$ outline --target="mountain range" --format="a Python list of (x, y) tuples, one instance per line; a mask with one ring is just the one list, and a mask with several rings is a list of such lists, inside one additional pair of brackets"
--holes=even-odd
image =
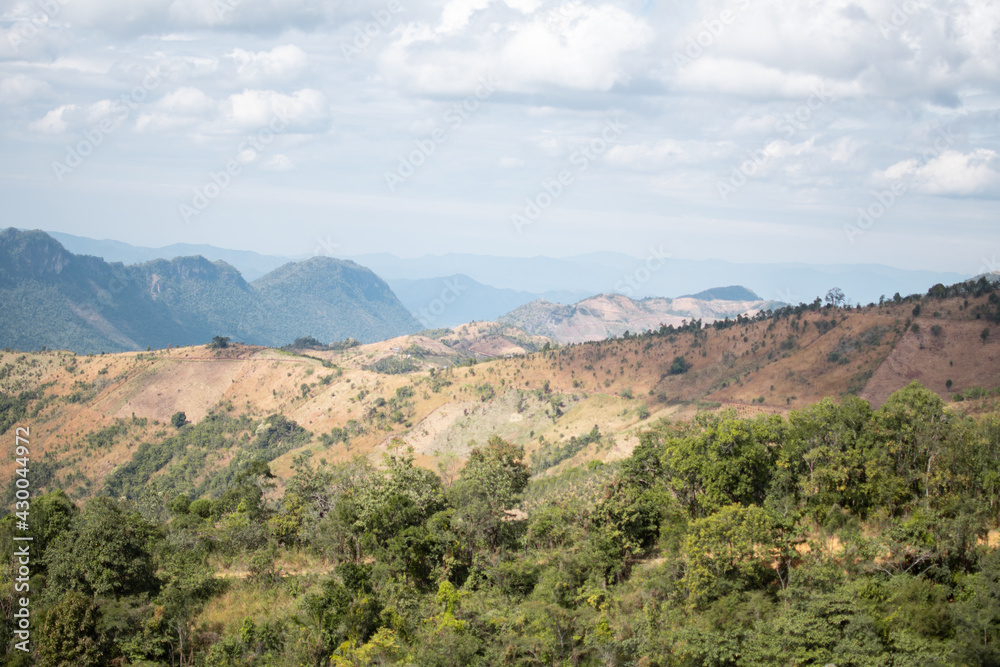
[(383, 280), (367, 269), (351, 261), (319, 256), (299, 263), (287, 263), (250, 283), (230, 264), (197, 256), (155, 260), (129, 266), (67, 251), (58, 241), (42, 231), (21, 231), (11, 228), (0, 232), (0, 300), (5, 316), (0, 324), (0, 346), (25, 350), (46, 346), (78, 352), (121, 351), (203, 343), (217, 335), (253, 344), (280, 346), (307, 335), (327, 342), (349, 338), (370, 342), (416, 331), (420, 327)]
[(620, 253), (600, 252), (564, 258), (538, 257), (522, 258), (464, 254), (449, 254), (406, 259), (383, 253), (352, 256), (355, 261), (370, 268), (386, 280), (428, 278), (459, 273), (486, 284), (539, 294), (548, 290), (577, 290), (592, 295), (616, 292), (632, 298), (681, 296), (721, 285), (739, 284), (748, 287), (765, 299), (790, 303), (809, 302), (824, 295), (833, 287), (841, 288), (851, 303), (877, 302), (882, 294), (890, 298), (896, 291), (903, 295), (921, 293), (932, 283), (952, 284), (969, 278), (971, 274), (902, 269), (874, 264), (817, 265), (794, 263), (772, 264), (733, 263), (719, 260), (699, 260), (668, 258), (660, 265), (651, 250), (649, 258), (641, 259)]
[[(405, 258), (386, 253), (354, 254), (348, 258), (368, 268), (390, 284), (414, 315), (440, 295), (445, 278), (458, 275), (486, 287), (477, 294), (477, 305), (468, 311), (473, 319), (493, 319), (519, 305), (541, 298), (566, 305), (597, 294), (616, 292), (632, 298), (673, 297), (698, 293), (720, 285), (744, 285), (765, 299), (790, 303), (809, 302), (836, 286), (842, 289), (850, 303), (878, 302), (880, 296), (905, 295), (924, 292), (929, 284), (953, 284), (971, 277), (972, 273), (903, 269), (875, 264), (820, 265), (797, 263), (763, 263), (698, 260), (671, 257), (666, 248), (650, 248), (644, 258), (604, 251), (562, 258), (544, 257), (509, 257), (454, 253)], [(226, 261), (251, 281), (284, 264), (307, 256), (288, 258), (200, 245), (181, 244), (155, 249), (52, 232), (53, 236), (72, 252), (103, 257), (108, 262), (118, 261), (128, 264), (181, 255), (201, 255), (209, 259)], [(399, 281), (428, 281), (438, 281), (405, 287)], [(440, 326), (463, 319), (457, 316), (442, 319)], [(514, 300), (506, 290), (521, 293)], [(470, 292), (478, 288), (470, 284)]]

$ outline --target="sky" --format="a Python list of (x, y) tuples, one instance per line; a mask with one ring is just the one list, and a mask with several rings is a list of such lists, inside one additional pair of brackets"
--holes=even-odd
[(1000, 140), (1000, 4), (994, 2), (871, 0), (821, 2), (741, 0), (566, 2), (534, 0), (385, 0), (323, 3), (305, 0), (1, 0), (0, 16), (0, 225), (43, 229), (155, 247), (186, 241), (281, 255), (391, 253), (405, 257), (453, 252), (554, 258), (609, 249), (643, 258), (653, 247), (677, 257), (745, 262), (875, 263), (973, 274), (1000, 268)]

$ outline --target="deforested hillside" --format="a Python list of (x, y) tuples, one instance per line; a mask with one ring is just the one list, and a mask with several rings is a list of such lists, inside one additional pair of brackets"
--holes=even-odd
[[(180, 411), (195, 425), (215, 414), (259, 423), (271, 414), (292, 420), (311, 433), (301, 444), (333, 460), (413, 445), (418, 463), (433, 468), (446, 459), (458, 461), (468, 453), (468, 442), (498, 432), (524, 448), (538, 471), (556, 470), (592, 459), (611, 461), (628, 455), (642, 430), (660, 419), (688, 419), (699, 411), (735, 410), (738, 415), (785, 413), (831, 398), (862, 397), (878, 408), (891, 393), (915, 381), (966, 411), (988, 401), (1000, 383), (1000, 303), (994, 285), (986, 280), (853, 309), (818, 303), (784, 308), (772, 314), (718, 321), (708, 328), (696, 320), (601, 341), (562, 346), (487, 322), (367, 344), (349, 343), (327, 346), (303, 337), (303, 348), (282, 350), (233, 344), (220, 348), (197, 346), (133, 353), (78, 356), (67, 352), (3, 353), (0, 359), (0, 388), (9, 403), (22, 406), (6, 422), (30, 418), (46, 435), (39, 446), (47, 464), (59, 469), (68, 489), (82, 497), (99, 491), (108, 475), (131, 460), (139, 443), (162, 441), (171, 431), (167, 424)], [(243, 441), (227, 440), (200, 463), (203, 484)], [(191, 465), (180, 452), (162, 459), (152, 482), (175, 466)], [(287, 472), (293, 452), (275, 454), (274, 468)], [(102, 429), (114, 429), (114, 437), (85, 438)]]

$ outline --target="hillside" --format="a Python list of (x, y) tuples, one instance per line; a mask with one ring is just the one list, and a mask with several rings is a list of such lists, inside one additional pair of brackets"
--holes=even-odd
[(541, 300), (524, 305), (498, 318), (498, 322), (518, 327), (531, 334), (549, 337), (561, 343), (576, 343), (601, 340), (630, 332), (634, 333), (658, 329), (661, 325), (680, 326), (686, 320), (698, 319), (707, 323), (740, 315), (752, 316), (761, 311), (785, 305), (773, 301), (753, 300), (724, 300), (719, 295), (756, 295), (743, 288), (720, 288), (699, 295), (674, 299), (652, 298), (637, 300), (618, 294), (604, 294), (588, 298), (571, 305), (556, 304)]
[(231, 266), (222, 261), (211, 262), (201, 257), (180, 257), (169, 261), (161, 259), (130, 266), (72, 254), (44, 232), (22, 232), (11, 228), (0, 232), (0, 303), (6, 316), (0, 327), (0, 346), (18, 349), (56, 348), (84, 353), (135, 350), (202, 343), (218, 334), (253, 344), (279, 346), (305, 335), (332, 341), (350, 337), (368, 342), (416, 330), (420, 327), (379, 277), (353, 262), (322, 257), (286, 264), (250, 284)]
[[(783, 309), (777, 317), (741, 318), (703, 328), (696, 322), (680, 328), (666, 325), (649, 334), (557, 347), (500, 325), (485, 323), (407, 336), (341, 350), (279, 350), (239, 345), (215, 351), (201, 346), (133, 353), (78, 356), (67, 352), (5, 353), (0, 358), (0, 391), (21, 410), (10, 410), (6, 425), (29, 420), (40, 435), (38, 451), (73, 493), (83, 497), (101, 489), (110, 473), (134, 457), (139, 442), (160, 442), (170, 433), (169, 418), (180, 411), (196, 424), (215, 414), (257, 423), (272, 413), (292, 420), (310, 432), (307, 446), (331, 460), (343, 460), (359, 452), (382, 452), (397, 439), (416, 448), (418, 462), (431, 468), (448, 457), (462, 457), (471, 438), (481, 440), (496, 432), (527, 449), (529, 460), (550, 461), (553, 470), (594, 458), (612, 460), (628, 455), (640, 430), (662, 418), (691, 417), (698, 409), (734, 409), (742, 416), (801, 408), (827, 397), (861, 396), (879, 407), (892, 392), (916, 380), (962, 410), (983, 408), (979, 399), (1000, 385), (1000, 298), (982, 286), (960, 294), (904, 299), (857, 309), (811, 305)], [(205, 453), (199, 480), (182, 483), (193, 492), (231, 457), (238, 440)], [(161, 462), (157, 478), (174, 479), (170, 470), (191, 465), (180, 453)], [(273, 465), (280, 478), (288, 472), (294, 452), (275, 451)], [(604, 438), (566, 449), (572, 439), (588, 433), (596, 425)]]
[[(22, 427), (19, 456), (1, 469), (7, 515), (0, 517), (2, 560), (14, 563), (15, 536), (32, 536), (32, 619), (42, 617), (42, 658), (57, 650), (76, 659), (82, 645), (97, 665), (137, 659), (166, 666), (174, 636), (184, 636), (188, 664), (483, 665), (503, 664), (520, 645), (590, 665), (608, 664), (608, 656), (700, 655), (692, 664), (783, 665), (792, 628), (799, 664), (863, 655), (845, 664), (888, 664), (896, 655), (914, 656), (914, 664), (985, 665), (997, 625), (999, 560), (996, 499), (1000, 478), (1000, 290), (985, 279), (857, 309), (803, 304), (750, 318), (660, 327), (644, 334), (559, 347), (498, 323), (478, 323), (364, 344), (299, 339), (300, 350), (234, 344), (80, 356), (65, 351), (0, 352), (0, 435)], [(709, 659), (723, 643), (747, 658), (720, 664)], [(30, 510), (15, 504), (22, 476), (31, 479)], [(483, 344), (508, 351), (490, 358), (472, 349)]]

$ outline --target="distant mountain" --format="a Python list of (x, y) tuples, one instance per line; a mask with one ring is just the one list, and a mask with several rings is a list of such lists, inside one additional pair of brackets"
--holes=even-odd
[[(956, 283), (971, 277), (967, 274), (903, 269), (874, 264), (819, 265), (795, 263), (742, 263), (713, 260), (694, 260), (670, 257), (664, 248), (651, 248), (643, 258), (603, 250), (564, 258), (540, 257), (505, 257), (454, 253), (403, 259), (387, 253), (373, 253), (349, 257), (408, 294), (400, 299), (414, 312), (419, 312), (426, 298), (435, 299), (434, 290), (416, 286), (411, 293), (396, 281), (444, 281), (443, 276), (461, 275), (486, 287), (530, 294), (551, 301), (567, 304), (594, 294), (619, 293), (632, 298), (691, 296), (718, 285), (748, 286), (759, 297), (793, 303), (810, 302), (834, 287), (841, 288), (851, 303), (877, 302), (882, 295), (923, 293), (927, 285)], [(115, 241), (97, 240), (55, 232), (50, 234), (72, 253), (99, 256), (109, 262), (138, 263), (164, 258), (199, 255), (213, 261), (221, 260), (237, 268), (248, 282), (254, 280), (294, 259), (204, 245), (177, 244), (160, 248), (141, 247)], [(508, 295), (497, 295), (497, 306), (510, 303)]]
[(501, 257), (455, 253), (414, 258), (399, 258), (385, 252), (351, 257), (387, 280), (432, 278), (443, 275), (462, 274), (487, 285), (538, 294), (553, 290), (571, 290), (587, 294), (618, 293), (634, 298), (675, 296), (697, 293), (717, 285), (745, 285), (763, 298), (793, 303), (810, 302), (834, 287), (840, 287), (851, 303), (878, 302), (880, 295), (924, 293), (928, 286), (936, 283), (951, 284), (968, 279), (968, 274), (903, 269), (873, 264), (814, 265), (792, 263), (770, 264), (735, 263), (718, 260), (696, 260), (672, 258), (651, 249), (648, 257), (640, 258), (613, 252), (598, 252), (564, 258), (538, 257)]
[(613, 336), (619, 336), (626, 332), (637, 333), (657, 329), (662, 325), (681, 325), (684, 320), (700, 319), (706, 324), (719, 319), (733, 318), (741, 314), (751, 316), (762, 310), (772, 310), (783, 305), (779, 302), (758, 300), (704, 300), (688, 297), (675, 299), (653, 298), (638, 300), (615, 294), (603, 294), (569, 305), (554, 304), (546, 301), (536, 301), (522, 306), (499, 318), (499, 323), (517, 327), (530, 334), (549, 337), (561, 343), (575, 343), (600, 340)]
[(493, 287), (476, 281), (463, 273), (450, 276), (420, 279), (390, 279), (386, 281), (400, 300), (426, 329), (455, 326), (474, 321), (490, 321), (524, 304), (541, 299), (563, 303), (573, 303), (590, 295), (586, 292), (565, 290), (534, 293)]
[(289, 261), (287, 257), (263, 255), (255, 252), (226, 249), (204, 244), (175, 244), (159, 248), (144, 247), (113, 240), (97, 240), (59, 232), (46, 232), (62, 244), (65, 249), (79, 255), (89, 255), (102, 258), (107, 262), (121, 262), (125, 264), (136, 264), (159, 259), (171, 259), (177, 257), (201, 256), (212, 261), (221, 260), (236, 268), (248, 282), (262, 276)]
[(693, 295), (684, 295), (690, 298), (707, 301), (721, 300), (730, 301), (756, 301), (761, 299), (756, 293), (741, 286), (736, 285), (724, 287), (712, 288)]
[(366, 343), (416, 331), (420, 327), (380, 277), (354, 262), (323, 257), (287, 264), (249, 284), (234, 267), (222, 261), (211, 262), (203, 257), (179, 257), (169, 261), (160, 259), (131, 266), (68, 252), (58, 241), (41, 231), (19, 231), (12, 228), (0, 231), (0, 305), (5, 317), (0, 319), (0, 347), (35, 350), (43, 346), (80, 352), (117, 351), (204, 343), (217, 334), (245, 342), (273, 346), (289, 343), (299, 336), (312, 336), (326, 342), (351, 337)]
[(166, 305), (150, 298), (122, 264), (108, 264), (99, 258), (73, 255), (43, 231), (0, 230), (0, 319), (0, 346), (23, 350), (35, 350), (44, 347), (85, 351), (119, 351), (154, 345), (163, 345), (172, 340), (179, 342), (181, 331)]
[(352, 337), (362, 342), (372, 342), (419, 330), (420, 326), (384, 281), (368, 269), (352, 261), (321, 257), (316, 257), (297, 263), (287, 263), (250, 284), (260, 296), (267, 309), (258, 325), (271, 345), (287, 343), (302, 335), (310, 335), (324, 342)]

